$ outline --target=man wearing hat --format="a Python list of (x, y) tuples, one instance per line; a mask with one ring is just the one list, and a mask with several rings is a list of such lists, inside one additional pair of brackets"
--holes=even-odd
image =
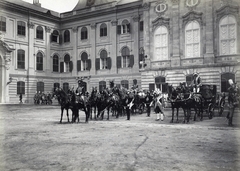
[(199, 93), (201, 85), (202, 85), (202, 81), (199, 75), (199, 73), (195, 72), (193, 75), (193, 80), (191, 84), (193, 87), (193, 92), (195, 93)]
[(150, 91), (147, 91), (147, 94), (145, 98), (144, 99), (145, 105), (146, 103), (147, 113), (148, 118), (150, 116), (151, 108), (151, 104), (153, 100), (153, 97), (150, 93)]
[(228, 101), (229, 111), (227, 117), (228, 121), (228, 125), (231, 126), (232, 126), (232, 121), (234, 113), (235, 108), (239, 105), (240, 98), (240, 94), (239, 89), (235, 83), (234, 83), (232, 79), (229, 79), (228, 82), (230, 86), (228, 89)]
[(156, 121), (160, 120), (160, 114), (158, 113), (161, 113), (161, 121), (165, 120), (164, 119), (163, 104), (162, 106), (163, 100), (162, 92), (158, 89), (158, 90), (154, 92), (154, 110), (157, 116), (157, 117)]
[(83, 80), (84, 79), (80, 79), (79, 81), (78, 79), (78, 87), (76, 89), (76, 93), (77, 99), (79, 102), (81, 98), (84, 99), (83, 97), (82, 97), (84, 93)]

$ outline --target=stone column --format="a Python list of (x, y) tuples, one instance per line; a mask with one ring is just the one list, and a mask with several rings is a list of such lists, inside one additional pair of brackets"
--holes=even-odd
[(93, 23), (89, 26), (91, 26), (90, 35), (91, 50), (90, 57), (92, 63), (92, 67), (90, 71), (90, 75), (96, 75), (95, 63), (96, 55), (96, 23)]
[(110, 56), (112, 60), (111, 74), (112, 72), (113, 74), (117, 73), (117, 68), (116, 64), (117, 56), (117, 20), (112, 20), (111, 23), (112, 27), (111, 28), (111, 37), (110, 37), (112, 42), (112, 46), (110, 54)]
[(205, 16), (206, 16), (205, 20), (206, 24), (205, 29), (205, 40), (201, 40), (206, 43), (202, 45), (206, 46), (203, 49), (204, 63), (214, 63), (214, 47), (213, 40), (214, 42), (213, 30), (214, 26), (213, 25), (213, 12), (212, 14), (213, 8), (213, 2), (211, 1), (206, 1), (205, 4)]
[(73, 56), (72, 60), (73, 64), (73, 68), (72, 75), (77, 77), (78, 74), (77, 69), (78, 52), (78, 48), (77, 50), (78, 44), (78, 27), (74, 27), (72, 28), (73, 34), (72, 38), (73, 48)]
[(179, 0), (172, 0), (172, 38), (171, 36), (172, 42), (172, 47), (171, 66), (180, 66), (180, 36), (179, 19)]
[(150, 14), (149, 10), (150, 8), (150, 4), (149, 2), (145, 2), (143, 5), (143, 19), (144, 23), (143, 40), (143, 47), (145, 51), (145, 55), (147, 55), (147, 59), (146, 57), (145, 61), (147, 65), (145, 68), (148, 69), (146, 68), (150, 69), (150, 67), (152, 56), (150, 56), (150, 47), (151, 49), (150, 44), (151, 46), (150, 41), (151, 36), (150, 31), (151, 27), (150, 20)]
[(46, 52), (45, 61), (45, 65), (44, 69), (45, 67), (45, 72), (48, 74), (50, 74), (52, 70), (52, 61), (50, 57), (51, 56), (50, 52), (51, 53), (50, 49), (51, 37), (51, 28), (46, 26), (45, 25), (46, 35)]
[(134, 38), (134, 46), (133, 50), (134, 58), (134, 63), (133, 67), (134, 71), (138, 71), (139, 65), (139, 22), (140, 18), (137, 14), (137, 16), (133, 16), (134, 26), (133, 24)]
[[(9, 86), (8, 81), (10, 84), (9, 80), (10, 81), (9, 77), (10, 71), (9, 72), (11, 60), (11, 55), (10, 53), (6, 53), (4, 57), (5, 63), (5, 69), (2, 70), (5, 70), (5, 72), (3, 71), (2, 75), (6, 78), (3, 78), (4, 81), (3, 82), (4, 85), (3, 90), (3, 95), (2, 93), (3, 99), (3, 103), (7, 103), (10, 102), (9, 91)], [(4, 89), (5, 86), (5, 91)]]

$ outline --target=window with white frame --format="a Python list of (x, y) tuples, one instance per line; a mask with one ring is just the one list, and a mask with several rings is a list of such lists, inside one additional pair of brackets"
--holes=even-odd
[(185, 30), (185, 57), (188, 58), (200, 57), (200, 26), (198, 22), (194, 20), (195, 21), (191, 21), (186, 25)]
[(168, 30), (165, 26), (161, 26), (157, 28), (154, 33), (154, 59), (157, 60), (167, 60), (168, 58)]
[(6, 18), (1, 16), (0, 17), (0, 31), (4, 31), (5, 33), (6, 29)]
[(104, 22), (102, 25), (101, 23), (100, 30), (100, 37), (108, 36), (107, 35), (107, 26)]
[(36, 29), (36, 38), (39, 39), (43, 39), (43, 28), (40, 26), (39, 25)]
[(220, 48), (219, 46), (220, 51), (220, 55), (227, 55), (236, 54), (237, 52), (237, 25), (235, 17), (230, 15), (226, 15), (228, 16), (224, 16), (220, 21), (219, 26), (219, 40)]
[(26, 34), (26, 26), (25, 22), (22, 21), (18, 21), (17, 24), (17, 31), (18, 35), (25, 36)]
[(108, 63), (107, 58), (108, 60), (107, 55), (107, 51), (106, 50), (102, 50), (100, 53), (101, 65), (100, 63), (101, 69), (108, 69), (107, 66), (108, 68)]
[(59, 57), (56, 55), (54, 55), (53, 58), (53, 72), (59, 72)]
[(40, 52), (38, 52), (36, 58), (36, 69), (39, 71), (43, 71), (43, 54)]
[(128, 47), (124, 47), (121, 52), (122, 54), (122, 66), (123, 68), (128, 67), (129, 67), (130, 61), (130, 52)]
[(81, 65), (82, 71), (83, 71), (87, 70), (88, 64), (87, 59), (88, 61), (88, 54), (85, 52), (84, 51), (81, 55)]

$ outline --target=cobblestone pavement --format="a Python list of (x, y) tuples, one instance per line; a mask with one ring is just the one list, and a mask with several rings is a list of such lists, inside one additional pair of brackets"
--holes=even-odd
[(227, 126), (226, 111), (220, 118), (216, 113), (214, 118), (210, 120), (205, 116), (203, 121), (191, 121), (187, 124), (181, 123), (183, 115), (180, 110), (179, 123), (170, 123), (171, 117), (171, 111), (166, 108), (164, 121), (155, 121), (156, 117), (153, 112), (149, 118), (144, 114), (140, 114), (132, 115), (130, 121), (126, 121), (126, 115), (117, 119), (111, 116), (109, 121), (105, 120), (90, 120), (89, 123), (84, 123), (85, 117), (81, 111), (80, 116), (80, 123), (67, 123), (65, 112), (63, 116), (63, 123), (59, 124), (60, 116), (60, 107), (55, 105), (51, 106), (19, 105), (4, 105), (0, 104), (0, 171), (20, 170), (23, 171), (30, 170), (58, 171), (62, 170), (105, 171), (165, 171), (215, 171), (240, 170), (240, 137), (239, 110), (235, 115), (232, 128)]

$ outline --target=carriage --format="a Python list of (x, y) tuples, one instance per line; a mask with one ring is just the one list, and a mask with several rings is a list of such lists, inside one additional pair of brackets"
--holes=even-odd
[(205, 84), (201, 86), (200, 94), (202, 98), (202, 112), (206, 111), (207, 114), (210, 120), (214, 115), (214, 111), (217, 107), (218, 111), (220, 117), (221, 116), (224, 110), (225, 101), (225, 97), (226, 97), (224, 93), (222, 94), (218, 93), (217, 95), (216, 86), (217, 85), (209, 85)]

